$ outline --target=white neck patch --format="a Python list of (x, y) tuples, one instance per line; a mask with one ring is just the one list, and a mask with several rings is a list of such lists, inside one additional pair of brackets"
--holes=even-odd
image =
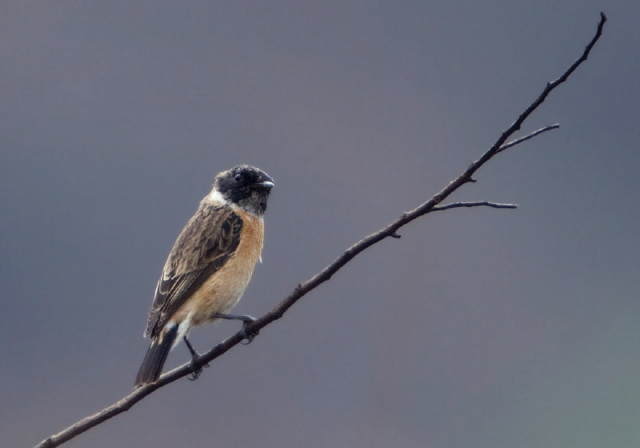
[(216, 189), (214, 187), (207, 197), (208, 200), (218, 203), (222, 205), (226, 205), (228, 202), (226, 198)]

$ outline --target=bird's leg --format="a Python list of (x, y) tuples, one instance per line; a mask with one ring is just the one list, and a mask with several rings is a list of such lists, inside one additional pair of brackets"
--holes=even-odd
[[(183, 336), (183, 340), (187, 347), (190, 352), (192, 358), (191, 363), (191, 367), (192, 371), (191, 376), (188, 377), (189, 380), (193, 381), (197, 380), (202, 371), (202, 367), (196, 368), (196, 364), (199, 354), (195, 350), (186, 336)], [(205, 363), (204, 367), (209, 367), (209, 365)]]
[(242, 344), (247, 345), (259, 334), (259, 330), (249, 330), (248, 325), (256, 321), (256, 319), (249, 315), (240, 315), (217, 313), (215, 313), (210, 316), (216, 319), (239, 320), (243, 322), (241, 333), (244, 338)]

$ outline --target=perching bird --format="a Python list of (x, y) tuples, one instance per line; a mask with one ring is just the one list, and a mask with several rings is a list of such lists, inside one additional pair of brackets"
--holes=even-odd
[(268, 196), (274, 184), (271, 177), (257, 168), (245, 164), (217, 174), (211, 192), (201, 201), (198, 209), (179, 235), (169, 255), (157, 285), (144, 336), (151, 338), (151, 343), (136, 378), (136, 387), (156, 381), (161, 373), (169, 352), (183, 338), (194, 359), (197, 355), (187, 338), (191, 328), (223, 318), (230, 318), (226, 314), (238, 303), (250, 280), (256, 263), (260, 260), (264, 233), (263, 215), (266, 211)]

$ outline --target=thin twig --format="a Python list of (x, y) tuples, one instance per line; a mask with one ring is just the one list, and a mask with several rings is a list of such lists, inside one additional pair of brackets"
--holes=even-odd
[(455, 208), (468, 207), (476, 207), (485, 206), (493, 208), (502, 209), (514, 209), (518, 207), (517, 204), (513, 204), (497, 203), (486, 201), (481, 201), (477, 202), (459, 202), (443, 205), (434, 206), (431, 211), (441, 211)]
[[(398, 238), (397, 230), (419, 217), (431, 212), (457, 207), (482, 205), (493, 206), (488, 203), (466, 203), (475, 205), (465, 205), (461, 203), (438, 206), (441, 202), (463, 185), (473, 181), (472, 175), (501, 150), (506, 140), (516, 132), (533, 111), (542, 104), (551, 91), (566, 80), (589, 55), (591, 50), (600, 37), (607, 17), (602, 12), (600, 21), (595, 35), (582, 54), (562, 76), (547, 85), (543, 91), (535, 100), (480, 158), (432, 198), (415, 209), (405, 213), (387, 226), (363, 239), (349, 248), (332, 263), (312, 278), (298, 286), (272, 310), (213, 348), (198, 358), (195, 364), (187, 363), (161, 376), (155, 383), (142, 386), (116, 403), (80, 421), (58, 433), (49, 437), (38, 444), (35, 448), (51, 448), (56, 447), (97, 425), (129, 409), (135, 404), (154, 391), (191, 373), (193, 368), (201, 367), (217, 358), (244, 340), (245, 331), (256, 332), (278, 319), (300, 299), (321, 284), (327, 281), (339, 270), (355, 257), (366, 249), (388, 237)], [(512, 208), (510, 204), (503, 204), (505, 208)]]
[(512, 141), (507, 143), (503, 145), (498, 149), (497, 154), (507, 149), (517, 145), (538, 135), (545, 132), (555, 129), (559, 128), (561, 126), (558, 124), (553, 124), (537, 130), (525, 136)]

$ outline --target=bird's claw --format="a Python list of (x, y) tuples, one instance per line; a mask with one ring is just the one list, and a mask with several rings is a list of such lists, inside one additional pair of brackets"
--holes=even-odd
[(194, 381), (198, 379), (204, 368), (208, 368), (210, 364), (205, 364), (201, 367), (197, 367), (197, 362), (200, 356), (197, 352), (193, 347), (186, 336), (183, 336), (183, 339), (191, 355), (191, 362), (190, 366), (191, 368), (191, 373), (188, 377), (189, 381)]
[[(253, 340), (259, 334), (259, 330), (250, 330), (247, 326), (256, 321), (252, 316), (250, 320), (243, 320), (243, 326), (240, 333), (243, 337), (241, 344), (246, 345), (250, 344)], [(250, 317), (249, 315), (245, 317)]]
[(214, 318), (232, 320), (240, 320), (244, 323), (240, 333), (243, 337), (243, 341), (241, 342), (243, 345), (247, 345), (251, 343), (255, 337), (259, 334), (259, 330), (250, 330), (246, 327), (252, 323), (256, 321), (257, 319), (249, 315), (236, 315), (230, 314), (216, 313), (211, 316)]
[(187, 377), (190, 381), (194, 381), (198, 379), (203, 370), (203, 368), (208, 368), (209, 364), (207, 363), (200, 367), (196, 367), (197, 363), (198, 356), (197, 355), (192, 358), (191, 365), (191, 374)]

